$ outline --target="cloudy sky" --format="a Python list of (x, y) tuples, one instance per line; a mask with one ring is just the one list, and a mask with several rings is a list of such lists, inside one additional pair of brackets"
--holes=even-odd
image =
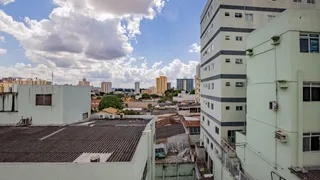
[(100, 86), (101, 81), (111, 81), (114, 87), (134, 88), (134, 81), (140, 81), (142, 87), (148, 87), (154, 85), (156, 76), (165, 75), (175, 86), (175, 79), (180, 77), (193, 77), (195, 73), (195, 67), (200, 58), (199, 49), (199, 28), (200, 14), (207, 0), (0, 0), (0, 77), (30, 77), (51, 80), (51, 74), (54, 73), (54, 82), (60, 84), (70, 83), (75, 84), (85, 76), (94, 86)]

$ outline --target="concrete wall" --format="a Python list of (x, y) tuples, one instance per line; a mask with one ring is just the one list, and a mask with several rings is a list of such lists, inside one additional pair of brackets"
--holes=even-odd
[(230, 173), (222, 164), (220, 159), (218, 159), (215, 155), (214, 157), (214, 172), (213, 170), (214, 178), (216, 180), (234, 180), (233, 176)]
[(158, 162), (155, 166), (156, 171), (156, 175), (155, 180), (175, 180), (179, 179), (184, 180), (195, 180), (194, 163), (187, 163), (169, 164), (158, 164)]
[[(86, 112), (91, 113), (90, 108), (90, 87), (70, 86), (62, 86), (40, 85), (19, 85), (18, 88), (18, 96), (16, 110), (19, 112), (12, 112), (8, 113), (2, 112), (0, 114), (0, 124), (17, 124), (20, 120), (22, 116), (25, 118), (29, 117), (30, 119), (32, 116), (32, 124), (37, 125), (48, 125), (67, 124), (81, 120), (82, 120), (82, 114)], [(36, 94), (52, 94), (52, 106), (36, 106)], [(7, 98), (6, 102), (6, 106), (12, 102), (12, 98), (10, 99)]]
[(180, 134), (167, 138), (167, 144), (166, 142), (168, 149), (169, 152), (171, 150), (174, 149), (182, 150), (189, 147), (188, 134)]

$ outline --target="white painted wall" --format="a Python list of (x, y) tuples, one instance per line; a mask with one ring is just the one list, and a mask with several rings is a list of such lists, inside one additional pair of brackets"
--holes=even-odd
[[(32, 116), (32, 124), (37, 125), (48, 125), (67, 124), (82, 120), (82, 113), (88, 112), (90, 118), (90, 101), (90, 87), (74, 86), (69, 86), (35, 85), (19, 85), (18, 88), (18, 96), (17, 103), (18, 105), (16, 109), (19, 112), (12, 112), (8, 113), (2, 112), (0, 114), (0, 124), (17, 124), (20, 120), (22, 116), (25, 118), (29, 117), (30, 119)], [(36, 106), (36, 94), (52, 94), (52, 106)], [(6, 106), (11, 103), (12, 99), (6, 102)], [(0, 107), (2, 106), (0, 103)]]

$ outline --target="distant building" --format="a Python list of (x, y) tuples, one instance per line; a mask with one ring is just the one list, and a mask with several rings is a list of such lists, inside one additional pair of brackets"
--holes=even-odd
[(149, 94), (149, 95), (153, 94), (151, 89), (146, 89), (148, 90), (141, 90), (141, 94)]
[(153, 86), (149, 88), (151, 90), (151, 94), (157, 94), (157, 88), (154, 86)]
[(101, 84), (101, 88), (102, 92), (107, 93), (113, 92), (112, 91), (112, 83), (110, 82), (102, 82)]
[(1, 127), (1, 139), (6, 138), (1, 143), (0, 154), (3, 155), (0, 159), (0, 169), (1, 179), (12, 180), (21, 180), (21, 176), (25, 180), (39, 180), (50, 179), (69, 180), (71, 179), (84, 180), (92, 179), (97, 180), (104, 180), (108, 179), (113, 180), (153, 180), (155, 176), (155, 163), (154, 152), (155, 120), (155, 116), (126, 116), (122, 117), (115, 115), (108, 115), (104, 113), (96, 113), (91, 120), (77, 123), (66, 126), (37, 126), (23, 127), (9, 126)]
[(79, 81), (78, 86), (90, 86), (90, 82), (85, 79), (87, 78), (83, 78), (82, 81)]
[(164, 93), (167, 89), (167, 77), (165, 76), (161, 76), (157, 78), (156, 77), (156, 82), (157, 94), (164, 94)]
[(57, 85), (12, 85), (12, 92), (0, 93), (0, 124), (17, 125), (22, 118), (28, 118), (32, 119), (32, 125), (41, 125), (45, 124), (60, 125), (68, 124), (89, 118), (91, 113), (91, 106), (90, 87), (69, 86)]
[(192, 79), (177, 79), (177, 90), (183, 90), (189, 92), (191, 92), (194, 88), (194, 80)]
[(171, 89), (172, 88), (171, 83), (172, 82), (167, 82), (167, 89)]
[(184, 116), (183, 118), (183, 122), (184, 126), (188, 131), (190, 139), (190, 145), (194, 145), (199, 142), (200, 138), (200, 116), (196, 117), (192, 117)]
[(140, 94), (140, 82), (135, 82), (135, 94)]
[(50, 85), (52, 82), (44, 80), (38, 79), (37, 77), (34, 81), (32, 78), (19, 78), (7, 77), (9, 78), (4, 78), (0, 79), (0, 93), (5, 92), (10, 92), (10, 88), (12, 84), (23, 85)]
[(193, 103), (195, 102), (195, 98), (196, 98), (195, 94), (188, 94), (184, 91), (182, 91), (182, 92), (177, 95), (179, 96), (174, 96), (173, 99), (173, 101), (176, 101), (180, 103), (180, 102), (189, 103)]

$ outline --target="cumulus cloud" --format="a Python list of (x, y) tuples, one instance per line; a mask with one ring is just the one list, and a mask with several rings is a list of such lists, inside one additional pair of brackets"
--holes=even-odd
[(190, 47), (189, 45), (190, 50), (189, 48), (189, 52), (194, 53), (199, 53), (201, 48), (200, 45), (196, 44), (198, 43), (193, 43)]
[(2, 36), (0, 36), (0, 41), (3, 42), (5, 41), (5, 38)]
[(1, 49), (0, 47), (0, 55), (6, 54), (7, 52), (7, 50), (5, 49)]
[(0, 4), (3, 5), (5, 5), (15, 2), (15, 0), (0, 0)]

